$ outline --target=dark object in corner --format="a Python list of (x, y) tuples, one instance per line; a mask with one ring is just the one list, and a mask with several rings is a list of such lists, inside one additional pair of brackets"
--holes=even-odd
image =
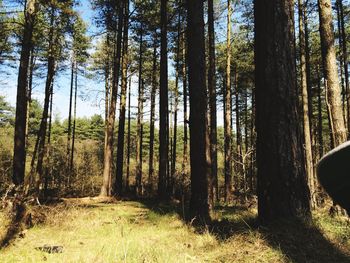
[(331, 151), (324, 156), (319, 162), (317, 168), (317, 174), (321, 184), (334, 201), (336, 203), (345, 209), (350, 216), (350, 141), (342, 144)]
[(36, 249), (50, 254), (59, 253), (63, 253), (63, 246), (55, 246), (45, 245), (41, 247), (36, 247)]

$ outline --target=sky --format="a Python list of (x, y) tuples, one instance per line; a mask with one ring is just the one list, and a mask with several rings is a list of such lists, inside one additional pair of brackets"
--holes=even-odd
[[(103, 99), (104, 95), (104, 83), (94, 81), (79, 74), (78, 81), (78, 89), (77, 112), (77, 117), (89, 117), (95, 114), (99, 114), (104, 116), (104, 103)], [(68, 67), (55, 78), (53, 104), (53, 116), (62, 120), (68, 118), (69, 104), (70, 76), (70, 70)], [(16, 103), (16, 97), (18, 66), (18, 62), (11, 68), (0, 65), (0, 95), (5, 96), (7, 101), (14, 107)], [(88, 35), (94, 35), (99, 30), (94, 26), (93, 21), (94, 13), (91, 7), (90, 0), (81, 0), (80, 5), (76, 8), (82, 17), (88, 24)], [(37, 99), (43, 105), (44, 95), (45, 78), (39, 79), (36, 78), (33, 88), (33, 98)], [(136, 113), (137, 99), (137, 79), (135, 78), (132, 82), (132, 97), (131, 106)], [(223, 122), (223, 116), (222, 111), (218, 110), (218, 125), (221, 126)], [(182, 111), (180, 108), (178, 119), (180, 126), (183, 119)], [(147, 101), (145, 107), (145, 112), (149, 112), (149, 104)], [(169, 60), (169, 71), (171, 76), (171, 63)], [(5, 0), (4, 3), (10, 3), (14, 0)], [(144, 117), (145, 120), (149, 119), (148, 113)], [(117, 107), (117, 116), (119, 112)], [(168, 77), (173, 78), (173, 76)]]
[[(104, 112), (103, 107), (104, 103), (101, 100), (103, 92), (103, 83), (97, 83), (96, 81), (90, 80), (80, 75), (78, 78), (78, 87), (77, 114), (78, 117), (88, 117), (97, 114), (101, 114), (103, 117)], [(53, 108), (54, 116), (59, 116), (62, 120), (68, 117), (69, 98), (70, 80), (70, 75), (69, 68), (59, 74), (55, 80), (54, 85)], [(18, 60), (12, 69), (3, 65), (0, 65), (0, 95), (5, 96), (7, 101), (14, 107), (16, 102), (17, 84)], [(93, 34), (96, 29), (91, 22), (94, 15), (90, 5), (89, 0), (82, 0), (80, 6), (76, 7), (83, 18), (88, 24), (88, 34)], [(42, 105), (44, 98), (44, 91), (45, 79), (36, 79), (33, 88), (33, 98), (38, 99)], [(11, 0), (5, 0), (4, 3), (6, 7), (11, 4)]]

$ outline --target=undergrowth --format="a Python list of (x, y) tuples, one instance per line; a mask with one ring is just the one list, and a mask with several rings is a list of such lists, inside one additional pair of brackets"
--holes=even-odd
[[(298, 262), (350, 262), (350, 245), (349, 241), (350, 233), (347, 221), (343, 219), (333, 219), (324, 214), (316, 213), (314, 223), (296, 222), (285, 221), (261, 227), (256, 222), (256, 211), (243, 209), (239, 207), (221, 207), (216, 211), (213, 224), (205, 228), (199, 229), (183, 222), (178, 214), (173, 209), (158, 209), (156, 204), (136, 202), (103, 202), (87, 201), (81, 202), (77, 200), (72, 202), (53, 205), (32, 207), (33, 221), (34, 226), (25, 233), (22, 237), (15, 240), (6, 248), (0, 251), (0, 262)], [(63, 246), (62, 253), (48, 253), (39, 249), (44, 246)], [(0, 233), (4, 231), (5, 215), (0, 212)]]

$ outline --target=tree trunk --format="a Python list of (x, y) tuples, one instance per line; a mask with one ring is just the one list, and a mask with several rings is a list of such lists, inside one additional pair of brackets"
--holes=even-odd
[[(104, 138), (104, 155), (106, 155), (107, 146), (108, 140), (108, 128), (109, 118), (108, 120), (109, 112), (109, 107), (111, 88), (112, 72), (110, 62), (111, 62), (109, 57), (108, 57), (106, 62), (105, 63), (105, 92), (105, 117)], [(112, 194), (111, 187), (111, 170), (109, 176), (104, 182), (106, 185), (107, 192), (109, 196)], [(111, 33), (107, 32), (106, 40), (106, 44), (109, 51), (110, 41), (110, 34)]]
[[(187, 100), (188, 102), (187, 95), (188, 91), (187, 90), (187, 75), (186, 62), (187, 64), (186, 57), (186, 48), (185, 35), (183, 35), (183, 44), (182, 55), (183, 63), (182, 67), (183, 85), (183, 111), (184, 125), (183, 152), (182, 173), (182, 177), (183, 185), (185, 181), (185, 178), (188, 174), (188, 119)], [(185, 187), (185, 185), (182, 186)]]
[(258, 206), (259, 218), (263, 223), (280, 218), (309, 216), (310, 212), (309, 201), (309, 191), (305, 174), (305, 167), (303, 163), (302, 139), (298, 115), (298, 101), (296, 85), (295, 59), (294, 40), (294, 16), (292, 0), (254, 0), (255, 14), (255, 33), (256, 99), (257, 157), (258, 179)]
[(33, 43), (32, 42), (34, 22), (37, 10), (37, 0), (28, 0), (25, 12), (24, 22), (23, 37), (21, 48), (20, 61), (17, 86), (16, 111), (15, 129), (14, 136), (14, 145), (13, 168), (12, 182), (17, 186), (23, 185), (25, 174), (26, 152), (25, 146), (26, 144), (26, 127), (27, 105), (27, 97), (28, 77), (29, 61)]
[(318, 147), (319, 159), (321, 159), (324, 154), (324, 150), (323, 135), (323, 126), (322, 122), (323, 118), (322, 113), (322, 103), (321, 92), (322, 94), (321, 84), (320, 69), (318, 66), (316, 70), (317, 72), (317, 94), (318, 102), (317, 106), (318, 110), (318, 126), (317, 124), (318, 132), (317, 131), (318, 139)]
[(51, 86), (50, 97), (50, 103), (49, 116), (48, 135), (46, 151), (45, 156), (45, 165), (44, 188), (44, 192), (45, 198), (47, 195), (48, 187), (50, 171), (49, 170), (51, 169), (50, 164), (51, 157), (50, 159), (51, 153), (51, 139), (52, 121), (52, 117), (53, 97), (53, 82)]
[(111, 95), (109, 108), (108, 119), (107, 136), (107, 140), (104, 158), (103, 183), (101, 189), (100, 196), (106, 196), (110, 195), (111, 176), (112, 166), (113, 151), (114, 139), (114, 127), (115, 123), (116, 107), (118, 91), (118, 87), (120, 71), (121, 61), (122, 38), (123, 20), (123, 10), (124, 2), (119, 0), (118, 13), (118, 19), (117, 40), (115, 54), (114, 58), (113, 73), (113, 79)]
[(129, 11), (129, 0), (125, 0), (125, 8), (123, 38), (123, 47), (122, 70), (121, 94), (120, 103), (119, 125), (118, 136), (117, 161), (117, 168), (115, 186), (114, 193), (119, 196), (122, 194), (123, 186), (123, 177), (124, 155), (124, 148), (125, 126), (126, 100), (127, 82), (128, 58), (128, 43)]
[(209, 142), (209, 135), (207, 131), (207, 97), (206, 80), (205, 57), (204, 17), (203, 4), (203, 0), (192, 0), (187, 2), (188, 19), (187, 26), (188, 63), (189, 71), (189, 83), (190, 105), (190, 144), (191, 178), (191, 195), (190, 206), (191, 216), (204, 221), (209, 219), (208, 186), (208, 180), (210, 176), (210, 172), (211, 168), (208, 160), (211, 156), (208, 156)]
[(249, 176), (248, 169), (248, 161), (250, 157), (250, 150), (248, 130), (249, 130), (248, 111), (248, 89), (247, 87), (243, 94), (244, 96), (244, 143), (245, 147), (242, 160), (244, 162), (242, 163), (243, 167), (244, 180), (244, 184), (245, 190), (244, 188), (245, 195), (245, 197), (249, 188), (248, 180)]
[[(75, 68), (75, 82), (74, 101), (73, 121), (72, 136), (71, 156), (70, 160), (69, 169), (71, 172), (70, 176), (71, 175), (75, 173), (71, 173), (74, 172), (74, 152), (75, 148), (76, 130), (76, 124), (77, 106), (77, 100), (78, 82), (78, 68), (76, 63)], [(67, 185), (70, 187), (70, 184)]]
[[(241, 119), (239, 105), (239, 100), (238, 79), (238, 75), (237, 68), (234, 72), (234, 79), (235, 85), (234, 83), (235, 93), (235, 100), (236, 126), (236, 141), (237, 169), (237, 183), (236, 181), (237, 186), (241, 185), (241, 191), (242, 189), (245, 195), (246, 193), (245, 175), (243, 169), (244, 164), (243, 164), (242, 135)], [(238, 183), (241, 178), (241, 184)]]
[(42, 117), (39, 131), (38, 136), (39, 143), (38, 146), (38, 158), (36, 170), (38, 177), (36, 180), (36, 189), (39, 190), (39, 187), (41, 182), (43, 178), (43, 174), (44, 170), (43, 171), (44, 160), (46, 149), (45, 150), (46, 145), (46, 141), (47, 127), (49, 107), (50, 97), (50, 91), (53, 80), (53, 79), (55, 72), (55, 62), (54, 57), (50, 56), (49, 58), (48, 65), (48, 69), (46, 82), (45, 93), (44, 105)]
[(349, 80), (348, 63), (347, 42), (347, 37), (345, 29), (344, 12), (343, 2), (342, 0), (338, 0), (340, 12), (341, 28), (342, 45), (342, 52), (344, 69), (345, 85), (346, 102), (347, 106), (347, 111), (346, 109), (347, 114), (347, 118), (348, 130), (350, 130), (350, 121), (349, 123), (350, 117), (350, 97)]
[(346, 121), (347, 123), (346, 103), (346, 95), (345, 82), (343, 68), (344, 70), (343, 56), (342, 52), (342, 48), (343, 44), (342, 43), (343, 41), (341, 31), (341, 25), (340, 10), (340, 6), (339, 1), (336, 1), (337, 21), (337, 26), (339, 46), (339, 55), (340, 73), (341, 92), (342, 96), (342, 110), (344, 121), (345, 126), (347, 127)]
[(327, 103), (329, 108), (330, 114), (331, 126), (332, 132), (334, 139), (335, 147), (346, 141), (347, 137), (347, 134), (342, 114), (341, 97), (341, 93), (339, 85), (339, 79), (337, 66), (336, 61), (336, 54), (334, 44), (334, 39), (332, 15), (332, 8), (330, 0), (318, 0), (319, 8), (320, 31), (321, 39), (321, 45), (323, 64), (324, 75), (326, 82)]
[(73, 95), (74, 83), (75, 63), (76, 62), (72, 61), (71, 68), (71, 77), (70, 96), (69, 110), (68, 123), (67, 143), (66, 163), (67, 176), (68, 180), (68, 186), (69, 184), (69, 180), (71, 175), (70, 164), (69, 166), (71, 153), (70, 151), (71, 149), (71, 139), (72, 127), (71, 123), (72, 119)]
[(144, 90), (143, 71), (143, 22), (141, 22), (140, 44), (139, 55), (139, 72), (138, 95), (139, 93), (138, 102), (138, 108), (137, 127), (136, 150), (136, 192), (138, 196), (141, 196), (143, 192), (142, 177), (142, 160), (143, 128), (143, 102), (144, 98), (143, 94)]
[(233, 198), (232, 179), (232, 141), (231, 118), (231, 0), (227, 0), (227, 9), (228, 7), (227, 16), (227, 33), (226, 56), (226, 86), (224, 92), (224, 99), (225, 103), (224, 112), (224, 153), (225, 163), (224, 167), (225, 171), (225, 202), (227, 203), (231, 202)]
[(49, 35), (49, 48), (48, 53), (47, 74), (45, 88), (45, 95), (44, 104), (41, 122), (40, 127), (38, 134), (38, 138), (39, 142), (38, 147), (38, 158), (36, 170), (37, 174), (36, 185), (36, 189), (39, 194), (40, 187), (43, 177), (43, 172), (44, 158), (46, 150), (45, 147), (46, 143), (47, 125), (50, 99), (51, 87), (55, 73), (55, 63), (54, 45), (57, 39), (54, 40), (54, 18), (55, 20), (53, 8), (52, 6), (51, 8), (50, 28)]
[(313, 163), (312, 146), (311, 131), (309, 115), (309, 99), (307, 78), (306, 59), (306, 44), (305, 40), (304, 19), (304, 4), (303, 0), (298, 0), (299, 33), (300, 63), (301, 85), (302, 94), (303, 116), (304, 142), (304, 148), (305, 162), (306, 172), (308, 180), (308, 184), (310, 191), (311, 197), (310, 201), (311, 207), (316, 207), (315, 193), (314, 170)]
[(28, 148), (29, 144), (28, 146), (29, 124), (30, 112), (30, 108), (32, 100), (33, 79), (34, 70), (36, 57), (34, 53), (34, 48), (33, 46), (30, 54), (30, 58), (29, 73), (28, 79), (27, 98), (27, 106), (26, 125), (26, 147)]
[(210, 146), (212, 166), (211, 177), (211, 189), (209, 189), (211, 194), (211, 203), (214, 203), (214, 201), (218, 201), (218, 191), (217, 184), (218, 180), (217, 175), (217, 113), (216, 90), (216, 67), (215, 44), (215, 38), (214, 17), (214, 13), (213, 0), (208, 0), (208, 20), (209, 52), (209, 62), (208, 79), (208, 83), (210, 111)]
[(313, 107), (312, 96), (312, 92), (311, 87), (312, 89), (311, 80), (311, 73), (310, 52), (310, 46), (309, 42), (310, 36), (309, 37), (308, 18), (308, 5), (309, 1), (304, 2), (304, 7), (302, 11), (303, 13), (304, 28), (305, 36), (305, 59), (306, 75), (306, 79), (308, 95), (308, 109), (309, 115), (310, 129), (311, 140), (312, 138), (312, 132), (313, 114)]
[(177, 33), (176, 56), (175, 81), (174, 102), (174, 110), (173, 137), (172, 150), (172, 154), (171, 181), (172, 189), (174, 192), (174, 186), (176, 173), (177, 147), (177, 125), (178, 115), (179, 85), (180, 63), (179, 64), (180, 56), (180, 52), (181, 22), (181, 16), (179, 12), (178, 16)]
[(169, 149), (168, 140), (169, 136), (168, 113), (168, 64), (167, 47), (168, 49), (167, 40), (167, 26), (168, 22), (167, 11), (167, 0), (161, 0), (161, 47), (160, 70), (160, 114), (159, 147), (159, 172), (158, 193), (159, 197), (164, 199), (167, 195), (166, 191), (167, 185), (166, 180), (168, 176), (167, 174), (168, 168), (168, 155)]
[(251, 128), (250, 135), (251, 133), (250, 143), (252, 147), (252, 150), (250, 164), (250, 172), (249, 185), (251, 190), (255, 195), (257, 186), (256, 181), (256, 172), (255, 174), (256, 168), (256, 161), (255, 163), (256, 157), (256, 128), (255, 126), (256, 112), (255, 87), (254, 87), (252, 91), (252, 107), (251, 124)]
[(129, 187), (130, 169), (130, 155), (131, 137), (131, 78), (130, 76), (129, 82), (129, 86), (128, 103), (128, 122), (127, 147), (127, 156), (126, 175), (126, 187), (125, 185), (126, 191), (129, 191)]
[(153, 49), (153, 61), (152, 78), (151, 99), (151, 103), (150, 124), (150, 136), (149, 157), (149, 175), (148, 182), (150, 190), (151, 192), (152, 188), (152, 181), (154, 173), (154, 153), (155, 125), (154, 127), (155, 121), (155, 103), (156, 93), (157, 79), (156, 81), (157, 75), (157, 41), (156, 32), (154, 36)]

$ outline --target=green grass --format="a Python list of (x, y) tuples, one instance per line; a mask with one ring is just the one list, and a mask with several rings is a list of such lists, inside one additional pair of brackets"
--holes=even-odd
[[(350, 262), (350, 257), (346, 256), (349, 251), (349, 231), (344, 220), (327, 218), (320, 215), (316, 218), (316, 225), (303, 225), (300, 230), (300, 225), (292, 222), (282, 222), (264, 228), (258, 227), (255, 221), (256, 210), (249, 211), (238, 208), (219, 208), (215, 215), (218, 220), (210, 228), (198, 229), (183, 222), (175, 211), (168, 209), (153, 209), (152, 203), (126, 202), (102, 203), (97, 201), (85, 202), (75, 201), (68, 204), (63, 204), (33, 208), (34, 227), (28, 230), (22, 238), (18, 238), (12, 242), (10, 246), (0, 251), (0, 262), (124, 262), (294, 262), (301, 263), (303, 258), (310, 262)], [(63, 246), (63, 254), (51, 254), (35, 249), (45, 245), (58, 245)], [(303, 240), (297, 240), (306, 237), (310, 239), (317, 237), (310, 247), (303, 249), (309, 244), (304, 244)], [(323, 249), (322, 258), (318, 255), (316, 250), (311, 256), (311, 250)], [(0, 225), (4, 225), (5, 218), (0, 212)], [(324, 231), (326, 235), (318, 235), (318, 229)], [(331, 257), (338, 261), (328, 261)], [(3, 226), (0, 231), (5, 231)], [(300, 256), (291, 255), (295, 253)], [(327, 252), (329, 257), (325, 256)]]

